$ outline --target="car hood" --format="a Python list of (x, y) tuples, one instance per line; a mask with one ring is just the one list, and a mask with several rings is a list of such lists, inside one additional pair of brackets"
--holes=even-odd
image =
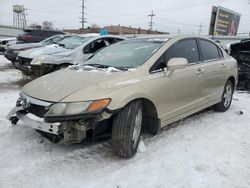
[(27, 50), (20, 53), (19, 54), (20, 57), (28, 58), (32, 59), (40, 55), (51, 55), (57, 53), (69, 51), (70, 50), (57, 46), (59, 45), (48, 45), (48, 46), (36, 48)]
[(52, 102), (58, 102), (71, 95), (79, 91), (84, 91), (84, 95), (78, 96), (75, 99), (75, 101), (80, 101), (97, 99), (114, 90), (115, 88), (122, 87), (127, 84), (130, 85), (137, 82), (134, 79), (128, 80), (135, 71), (106, 72), (106, 70), (102, 71), (79, 71), (68, 69), (64, 69), (66, 70), (57, 71), (39, 78), (27, 84), (23, 87), (22, 92), (31, 97), (42, 100)]
[(21, 50), (26, 49), (39, 47), (43, 47), (44, 45), (41, 43), (23, 43), (25, 44), (20, 44), (12, 45), (8, 48), (15, 50)]

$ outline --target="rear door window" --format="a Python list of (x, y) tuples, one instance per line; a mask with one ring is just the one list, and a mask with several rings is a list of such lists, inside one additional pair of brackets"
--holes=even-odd
[(219, 50), (217, 46), (211, 42), (206, 40), (199, 40), (200, 47), (202, 55), (202, 57), (203, 61), (207, 61), (212, 60), (220, 59), (221, 54), (220, 56)]
[(104, 38), (111, 44), (113, 44), (121, 41), (125, 39), (115, 38), (109, 37), (111, 38)]
[(99, 39), (97, 40), (96, 40), (92, 42), (84, 48), (84, 53), (86, 54), (90, 54), (94, 53), (99, 50), (109, 45), (110, 44), (108, 40), (104, 39)]

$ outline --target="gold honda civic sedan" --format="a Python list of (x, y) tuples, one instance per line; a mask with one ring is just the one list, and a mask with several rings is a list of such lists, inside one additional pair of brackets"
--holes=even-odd
[(173, 37), (163, 36), (131, 39), (110, 46), (93, 55), (84, 63), (46, 75), (31, 82), (24, 86), (20, 92), (20, 96), (16, 104), (7, 117), (14, 125), (20, 120), (29, 126), (37, 130), (52, 141), (67, 144), (78, 143), (88, 140), (96, 140), (111, 137), (114, 152), (119, 156), (126, 158), (130, 158), (136, 153), (140, 139), (141, 130), (145, 130), (152, 134), (156, 134), (163, 127), (213, 105), (217, 111), (225, 112), (230, 106), (234, 90), (237, 83), (237, 61), (231, 57), (218, 45), (207, 38), (192, 36), (179, 36)]

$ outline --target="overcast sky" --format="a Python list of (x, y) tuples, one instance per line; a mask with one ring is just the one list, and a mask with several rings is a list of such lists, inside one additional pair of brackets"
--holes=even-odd
[[(178, 29), (184, 34), (198, 33), (200, 23), (204, 25), (202, 32), (203, 34), (207, 34), (210, 20), (211, 11), (211, 7), (219, 5), (235, 11), (241, 13), (241, 18), (239, 32), (250, 32), (250, 0), (85, 0), (87, 24), (87, 26), (95, 23), (101, 26), (122, 24), (123, 25), (148, 29), (148, 23), (150, 19), (148, 16), (153, 9), (156, 15), (153, 20), (155, 24), (153, 28), (162, 31), (167, 31), (173, 33), (177, 33)], [(12, 25), (12, 5), (17, 4), (23, 4), (26, 9), (27, 7), (27, 16), (28, 24), (35, 22), (40, 23), (45, 20), (53, 22), (54, 27), (61, 29), (65, 28), (69, 29), (76, 28), (80, 28), (81, 4), (82, 0), (0, 0), (0, 24)]]

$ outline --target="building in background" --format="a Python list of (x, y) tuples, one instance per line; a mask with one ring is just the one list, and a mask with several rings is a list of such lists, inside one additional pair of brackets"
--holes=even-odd
[[(81, 29), (64, 29), (64, 32), (75, 34), (93, 33), (101, 33), (99, 32), (103, 29), (107, 30), (109, 34), (119, 35), (136, 34), (149, 34), (149, 30), (139, 28), (135, 28), (131, 27), (116, 25), (118, 26), (111, 25), (109, 26), (105, 26), (102, 28), (87, 28), (83, 30)], [(151, 34), (170, 34), (166, 32), (152, 31)]]

